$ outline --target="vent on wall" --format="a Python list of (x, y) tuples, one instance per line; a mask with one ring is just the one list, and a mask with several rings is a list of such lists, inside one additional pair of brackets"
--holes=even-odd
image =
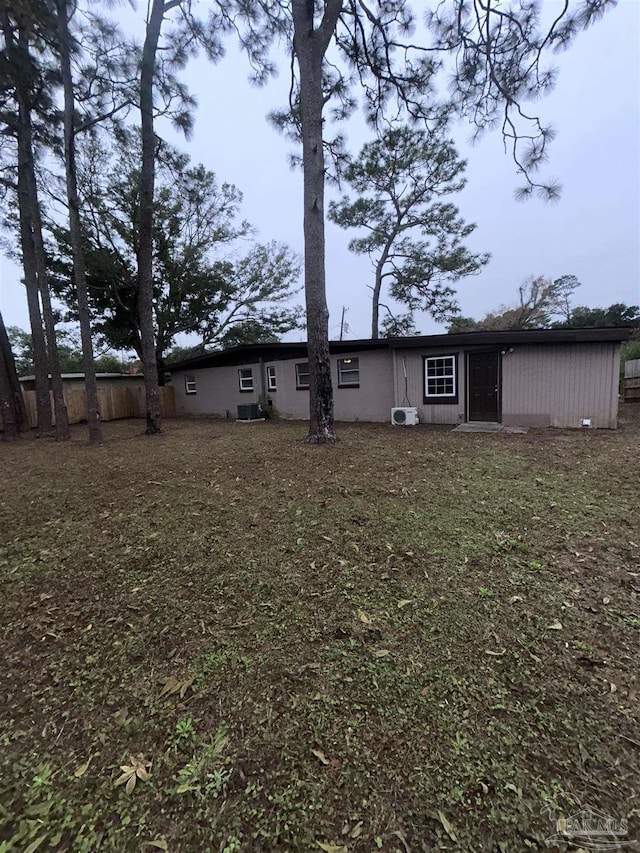
[(391, 424), (396, 425), (410, 426), (419, 424), (418, 410), (414, 407), (397, 407), (391, 409)]

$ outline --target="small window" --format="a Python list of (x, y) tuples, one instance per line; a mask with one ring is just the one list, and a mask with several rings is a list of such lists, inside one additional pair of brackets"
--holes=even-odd
[(251, 367), (246, 369), (239, 369), (239, 388), (240, 392), (253, 392), (253, 376)]
[(193, 394), (197, 393), (196, 380), (195, 375), (191, 374), (187, 374), (185, 377), (185, 390), (186, 394)]
[(439, 401), (446, 402), (455, 402), (457, 398), (457, 373), (456, 366), (457, 360), (455, 355), (425, 358), (425, 400), (429, 399), (435, 402)]
[(338, 359), (338, 387), (359, 387), (359, 358), (345, 358), (343, 359)]
[(296, 388), (299, 390), (309, 388), (309, 362), (304, 363), (299, 363), (295, 365), (296, 377)]
[(276, 371), (275, 366), (267, 366), (267, 387), (269, 391), (276, 391), (277, 389)]

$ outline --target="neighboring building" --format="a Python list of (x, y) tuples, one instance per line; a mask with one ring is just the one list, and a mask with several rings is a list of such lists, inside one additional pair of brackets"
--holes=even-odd
[[(330, 342), (336, 421), (389, 421), (392, 407), (417, 407), (422, 423), (456, 424), (467, 421), (498, 422), (509, 426), (556, 427), (581, 427), (586, 420), (595, 428), (615, 428), (617, 424), (620, 342), (629, 338), (630, 328), (588, 328), (521, 331), (484, 331), (404, 338)], [(271, 343), (240, 346), (192, 358), (169, 366), (178, 415), (211, 415), (235, 417), (238, 405), (261, 401), (285, 418), (304, 419), (308, 417), (308, 367), (306, 343)]]
[[(96, 378), (97, 385), (98, 407), (101, 420), (107, 421), (125, 418), (146, 417), (146, 411), (144, 379), (142, 374), (97, 373)], [(70, 425), (82, 422), (87, 418), (86, 398), (83, 372), (72, 374), (62, 374), (63, 393)], [(27, 415), (31, 428), (37, 425), (37, 411), (34, 376), (20, 377)], [(173, 388), (162, 387), (160, 391), (160, 404), (163, 417), (175, 417), (175, 393)]]
[[(98, 388), (117, 387), (144, 387), (144, 378), (142, 374), (104, 373), (96, 373), (96, 380)], [(66, 373), (61, 375), (64, 390), (69, 390), (84, 389), (84, 373)], [(20, 377), (19, 381), (25, 391), (35, 390), (35, 376), (31, 375)]]

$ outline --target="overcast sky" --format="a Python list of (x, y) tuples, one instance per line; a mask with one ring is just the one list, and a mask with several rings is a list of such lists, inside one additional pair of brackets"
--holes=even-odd
[[(461, 153), (468, 159), (467, 188), (453, 198), (465, 219), (478, 225), (468, 243), (473, 250), (490, 252), (493, 257), (481, 275), (461, 280), (458, 289), (462, 314), (477, 317), (516, 298), (518, 284), (528, 275), (576, 275), (583, 284), (576, 295), (576, 303), (590, 306), (640, 302), (640, 0), (619, 0), (619, 5), (575, 41), (570, 49), (555, 60), (560, 72), (555, 92), (535, 106), (541, 116), (558, 130), (547, 171), (563, 183), (562, 201), (552, 206), (536, 200), (520, 203), (512, 198), (518, 180), (512, 160), (504, 153), (500, 136), (494, 132), (472, 148), (467, 143), (469, 128), (461, 124), (453, 131)], [(213, 171), (221, 180), (235, 183), (245, 193), (242, 214), (258, 228), (260, 240), (283, 240), (302, 253), (302, 174), (288, 167), (290, 144), (268, 125), (264, 117), (271, 109), (285, 105), (288, 83), (286, 68), (279, 79), (258, 90), (247, 82), (247, 61), (230, 46), (227, 57), (214, 68), (201, 58), (191, 63), (182, 76), (199, 102), (194, 135), (189, 143), (161, 124), (158, 131)], [(371, 270), (367, 259), (355, 257), (348, 250), (349, 234), (327, 222), (327, 283), (331, 337), (337, 337), (342, 307), (346, 306), (350, 338), (369, 336)], [(17, 265), (0, 258), (0, 305), (6, 324), (29, 328), (26, 301)], [(361, 121), (353, 120), (347, 130), (350, 150), (356, 151), (370, 134)], [(445, 331), (425, 315), (419, 315), (417, 325), (422, 333)], [(130, 27), (132, 12), (119, 11)], [(139, 4), (138, 20), (142, 19), (144, 3)], [(545, 5), (556, 5), (556, 0), (545, 0)]]

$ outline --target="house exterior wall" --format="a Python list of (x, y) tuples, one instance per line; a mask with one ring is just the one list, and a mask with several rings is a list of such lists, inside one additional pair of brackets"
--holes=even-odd
[[(507, 346), (501, 358), (501, 422), (510, 426), (580, 428), (582, 418), (590, 418), (594, 428), (617, 428), (620, 344), (612, 342), (600, 343), (541, 344)], [(451, 347), (400, 349), (396, 351), (394, 368), (396, 380), (395, 406), (406, 405), (404, 371), (406, 365), (408, 405), (418, 408), (421, 423), (455, 424), (466, 420), (466, 354), (477, 349), (470, 346), (465, 348)], [(424, 373), (423, 358), (457, 353), (458, 399), (456, 404), (424, 404)]]
[[(238, 405), (247, 404), (258, 401), (260, 394), (260, 378), (259, 363), (250, 364), (219, 366), (189, 371), (171, 372), (171, 385), (175, 388), (176, 398), (176, 407), (178, 415), (196, 416), (201, 415), (231, 416), (235, 418)], [(239, 369), (252, 369), (254, 385), (254, 392), (239, 392)], [(196, 382), (196, 393), (188, 394), (186, 390), (186, 376), (194, 375)]]
[[(501, 353), (501, 421), (506, 425), (516, 426), (580, 428), (582, 418), (590, 418), (594, 428), (616, 428), (617, 421), (620, 344), (615, 342), (545, 343), (490, 348)], [(466, 362), (469, 351), (487, 351), (487, 347), (438, 346), (354, 351), (331, 356), (336, 421), (389, 421), (392, 406), (416, 406), (422, 423), (459, 424), (467, 418)], [(237, 405), (258, 402), (262, 392), (261, 372), (269, 366), (275, 366), (277, 389), (267, 392), (267, 398), (282, 418), (308, 419), (309, 391), (296, 389), (296, 364), (304, 362), (305, 357), (276, 360), (175, 371), (171, 383), (175, 389), (177, 414), (182, 415), (211, 415), (236, 417)], [(457, 355), (457, 401), (453, 403), (424, 403), (424, 358), (442, 355)], [(360, 384), (358, 388), (338, 388), (337, 359), (359, 358)], [(239, 369), (252, 369), (253, 392), (239, 391)], [(196, 377), (196, 394), (186, 394), (185, 377), (192, 374)]]
[[(417, 407), (421, 423), (448, 424), (457, 424), (464, 421), (465, 411), (466, 366), (464, 354), (459, 347), (443, 347), (438, 348), (400, 349), (394, 351), (395, 395), (394, 406), (410, 406)], [(433, 357), (441, 355), (457, 355), (457, 377), (458, 398), (456, 403), (424, 403), (424, 357)]]
[[(236, 417), (237, 405), (258, 402), (262, 392), (260, 373), (264, 369), (266, 386), (266, 367), (275, 366), (277, 387), (275, 391), (267, 391), (267, 398), (281, 417), (293, 419), (307, 419), (309, 414), (309, 391), (296, 389), (296, 364), (306, 362), (306, 358), (265, 360), (261, 368), (260, 363), (203, 368), (192, 371), (177, 371), (172, 374), (171, 384), (175, 387), (177, 412), (181, 415), (211, 415)], [(332, 376), (334, 392), (335, 419), (339, 421), (388, 421), (393, 403), (393, 377), (391, 352), (387, 350), (373, 351), (357, 351), (331, 356)], [(359, 358), (360, 383), (358, 388), (338, 388), (338, 358)], [(238, 370), (251, 368), (253, 375), (253, 392), (240, 392)], [(194, 375), (196, 379), (196, 394), (186, 394), (185, 375)]]
[(594, 428), (616, 428), (617, 424), (620, 347), (619, 343), (601, 343), (519, 345), (513, 347), (513, 352), (507, 351), (502, 359), (502, 420), (506, 425), (545, 426), (568, 428), (580, 428), (582, 418), (590, 418)]

